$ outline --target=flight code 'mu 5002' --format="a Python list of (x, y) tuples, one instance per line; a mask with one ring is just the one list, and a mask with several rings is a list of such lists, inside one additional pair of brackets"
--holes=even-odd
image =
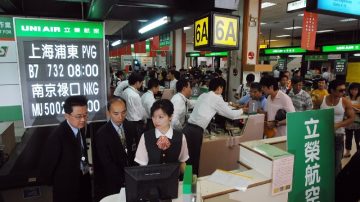
[[(46, 102), (40, 103), (42, 102), (39, 102), (35, 103), (31, 103), (31, 113), (33, 117), (50, 116), (64, 114), (64, 111), (63, 106), (64, 102)], [(87, 104), (88, 112), (96, 112), (100, 111), (100, 101), (96, 99), (97, 100), (88, 100)]]
[(97, 64), (67, 64), (69, 65), (65, 66), (62, 64), (46, 64), (46, 68), (39, 67), (39, 64), (28, 64), (28, 75), (30, 79), (34, 79), (38, 78), (40, 70), (41, 71), (46, 71), (46, 76), (50, 78), (61, 78), (65, 77), (69, 78), (78, 77), (97, 77), (99, 74), (99, 68)]

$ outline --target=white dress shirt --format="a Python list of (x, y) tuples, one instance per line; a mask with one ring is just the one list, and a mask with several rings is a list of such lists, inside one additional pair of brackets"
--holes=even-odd
[(174, 111), (171, 124), (172, 127), (177, 130), (182, 130), (183, 127), (185, 123), (185, 120), (188, 108), (189, 109), (194, 107), (196, 101), (193, 101), (188, 99), (181, 93), (177, 93), (172, 97), (171, 102), (173, 103), (174, 107)]
[(123, 80), (125, 81), (121, 81), (120, 84), (117, 85), (116, 90), (115, 88), (113, 95), (114, 93), (114, 96), (122, 97), (122, 94), (125, 88), (129, 86), (128, 80)]
[(129, 86), (130, 87), (126, 88), (122, 94), (122, 98), (126, 101), (127, 112), (126, 119), (129, 121), (137, 121), (144, 120), (146, 115), (146, 112), (141, 102), (141, 98), (139, 94), (139, 91), (134, 88), (135, 87)]
[(142, 105), (144, 108), (146, 112), (146, 117), (147, 119), (151, 118), (151, 112), (150, 114), (151, 108), (152, 106), (155, 101), (156, 101), (153, 93), (151, 90), (149, 90), (141, 96), (141, 101)]
[(243, 113), (243, 109), (236, 110), (232, 110), (228, 105), (223, 99), (221, 95), (218, 95), (211, 91), (210, 92), (201, 94), (198, 99), (196, 103), (193, 111), (190, 115), (188, 122), (189, 123), (194, 124), (201, 127), (205, 130), (212, 118), (216, 113), (230, 119), (240, 119), (240, 117)]
[[(291, 99), (288, 95), (284, 93), (280, 90), (278, 90), (278, 92), (273, 100), (270, 95), (269, 95), (267, 99), (267, 103), (265, 109), (265, 110), (267, 113), (267, 119), (268, 121), (272, 121), (276, 119), (275, 118), (276, 114), (279, 109), (283, 109), (287, 111), (285, 112), (295, 112), (295, 108), (294, 107)], [(281, 126), (277, 127), (277, 132), (276, 136), (285, 136), (286, 134), (286, 125)]]
[[(141, 165), (147, 165), (149, 161), (147, 149), (146, 148), (144, 134), (142, 134), (136, 153), (134, 161), (140, 164)], [(186, 162), (189, 158), (187, 142), (185, 136), (186, 135), (183, 135), (182, 140), (182, 144), (181, 149), (178, 160), (180, 161), (178, 162)], [(172, 139), (173, 135), (173, 130), (170, 126), (170, 129), (164, 134), (167, 138)], [(164, 135), (157, 129), (155, 129), (155, 135), (157, 139), (162, 135)]]
[(174, 89), (176, 93), (176, 84), (178, 80), (176, 79), (174, 79), (170, 81), (170, 89)]

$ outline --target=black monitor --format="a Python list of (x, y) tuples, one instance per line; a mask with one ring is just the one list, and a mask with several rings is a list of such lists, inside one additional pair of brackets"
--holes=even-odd
[(179, 172), (179, 163), (175, 163), (173, 164), (160, 164), (144, 166), (130, 167), (125, 167), (125, 178), (126, 202), (150, 201), (154, 201), (165, 200), (173, 199), (178, 197)]

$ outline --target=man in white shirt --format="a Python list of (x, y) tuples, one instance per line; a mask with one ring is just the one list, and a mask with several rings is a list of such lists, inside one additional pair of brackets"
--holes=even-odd
[(174, 111), (171, 123), (172, 128), (176, 130), (182, 130), (184, 126), (187, 112), (189, 108), (193, 108), (195, 101), (189, 100), (188, 98), (190, 97), (192, 93), (192, 89), (189, 81), (185, 79), (181, 79), (177, 82), (176, 86), (176, 89), (178, 93), (173, 96), (171, 100), (174, 106)]
[(267, 103), (265, 109), (267, 116), (266, 115), (267, 119), (266, 125), (269, 129), (276, 128), (277, 130), (276, 136), (285, 136), (286, 134), (286, 118), (282, 120), (275, 120), (276, 115), (278, 111), (278, 110), (282, 109), (286, 111), (287, 112), (295, 112), (295, 109), (292, 102), (291, 98), (286, 94), (280, 90), (278, 84), (277, 80), (273, 77), (272, 76), (268, 76), (266, 77), (261, 78), (260, 83), (262, 87), (262, 91), (267, 95), (268, 95), (267, 99)]
[(201, 94), (198, 99), (193, 111), (190, 116), (188, 122), (184, 128), (183, 131), (187, 139), (188, 146), (190, 158), (187, 163), (192, 165), (194, 174), (198, 174), (200, 157), (201, 148), (203, 139), (203, 133), (206, 128), (210, 122), (212, 118), (216, 113), (230, 119), (240, 119), (240, 117), (243, 113), (243, 109), (236, 110), (232, 110), (229, 106), (223, 99), (221, 95), (226, 85), (226, 81), (221, 78), (215, 78), (210, 81), (209, 88), (210, 92)]
[(128, 80), (123, 80), (125, 81), (122, 81), (117, 85), (116, 90), (115, 88), (113, 95), (114, 93), (114, 96), (118, 97), (122, 97), (122, 94), (125, 88), (126, 88), (130, 85), (129, 84)]
[(141, 135), (144, 131), (144, 121), (146, 116), (146, 112), (142, 104), (138, 89), (142, 88), (144, 78), (141, 74), (133, 72), (129, 77), (128, 81), (129, 83), (129, 87), (125, 89), (123, 93), (122, 94), (122, 98), (126, 101), (127, 109), (127, 113), (126, 118), (129, 122), (130, 127), (128, 127), (132, 130), (128, 132), (135, 134), (137, 143), (139, 142)]
[(169, 71), (167, 75), (167, 78), (170, 82), (170, 89), (172, 89), (176, 90), (176, 84), (178, 80), (175, 78), (176, 70), (173, 70)]
[(146, 120), (147, 118), (146, 130), (148, 130), (154, 128), (151, 117), (151, 108), (154, 102), (156, 101), (154, 96), (159, 92), (159, 87), (160, 89), (159, 81), (155, 78), (153, 78), (149, 80), (147, 85), (148, 87), (148, 91), (141, 96), (141, 99), (142, 105), (144, 108), (146, 112)]

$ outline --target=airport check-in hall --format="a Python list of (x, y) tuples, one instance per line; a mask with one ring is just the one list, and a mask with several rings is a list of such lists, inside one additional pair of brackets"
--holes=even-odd
[(0, 111), (0, 202), (158, 202), (162, 201), (185, 202), (255, 202), (259, 201), (274, 202), (359, 202), (360, 196), (356, 184), (360, 179), (360, 65), (360, 0), (354, 0), (235, 0), (136, 0), (132, 1), (120, 0), (9, 0), (0, 2)]

